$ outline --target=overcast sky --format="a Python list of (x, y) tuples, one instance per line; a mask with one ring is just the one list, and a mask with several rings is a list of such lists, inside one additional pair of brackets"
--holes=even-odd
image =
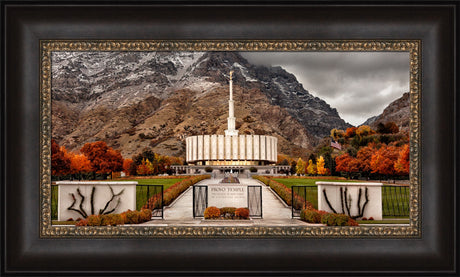
[(241, 54), (250, 62), (254, 64), (273, 66), (281, 66), (289, 72), (295, 75), (297, 79), (309, 93), (326, 101), (331, 107), (336, 108), (342, 119), (351, 124), (356, 126), (361, 124), (370, 117), (380, 114), (387, 105), (402, 96), (404, 92), (409, 91), (409, 52), (369, 52), (363, 53), (351, 52), (293, 52), (287, 53), (247, 52)]

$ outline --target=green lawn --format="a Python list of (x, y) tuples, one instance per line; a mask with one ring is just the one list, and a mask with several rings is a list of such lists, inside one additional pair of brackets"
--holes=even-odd
[[(172, 186), (172, 185), (185, 179), (186, 178), (167, 178), (163, 179), (159, 178), (153, 179), (132, 179), (116, 180), (119, 181), (137, 181), (139, 185), (136, 188), (136, 209), (139, 211), (146, 202), (155, 192), (152, 188), (148, 188), (147, 185), (163, 185), (163, 191)], [(51, 204), (52, 218), (53, 220), (57, 219), (58, 186), (54, 185), (52, 187), (52, 200)]]
[(165, 190), (174, 184), (181, 181), (185, 179), (186, 178), (180, 178), (164, 179), (156, 178), (154, 179), (129, 179), (119, 180), (122, 181), (137, 181), (139, 185), (163, 185), (163, 189)]
[(286, 187), (291, 188), (291, 186), (295, 185), (304, 186), (316, 186), (316, 182), (322, 181), (327, 182), (327, 181), (340, 182), (356, 182), (358, 181), (344, 180), (337, 180), (317, 179), (313, 179), (293, 178), (291, 179), (287, 178), (272, 178), (272, 179), (285, 185)]

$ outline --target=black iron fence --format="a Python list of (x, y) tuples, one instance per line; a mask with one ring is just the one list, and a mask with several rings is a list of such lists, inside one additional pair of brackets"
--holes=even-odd
[(163, 185), (136, 185), (136, 209), (139, 210), (150, 200), (153, 206), (152, 209), (152, 218), (163, 218)]
[[(410, 190), (409, 186), (391, 185), (384, 185), (382, 188), (382, 215), (388, 217), (408, 217), (410, 212)], [(318, 209), (317, 199), (318, 195), (317, 186), (291, 186), (292, 194), (292, 218), (299, 218), (301, 210), (305, 207), (306, 201), (310, 202), (314, 208)]]
[(300, 217), (300, 213), (303, 208), (305, 208), (307, 201), (311, 203), (316, 209), (317, 207), (317, 186), (292, 186), (291, 189), (292, 199), (291, 197), (292, 213), (292, 218), (296, 218)]
[(382, 194), (383, 216), (389, 216), (404, 217), (409, 216), (410, 208), (410, 190), (409, 186), (401, 186), (384, 185), (382, 188)]

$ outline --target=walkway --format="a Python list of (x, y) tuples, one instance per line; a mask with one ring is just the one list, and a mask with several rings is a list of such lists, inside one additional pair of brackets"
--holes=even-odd
[[(250, 220), (228, 220), (206, 221), (200, 218), (196, 219), (193, 218), (193, 188), (191, 187), (187, 190), (168, 207), (165, 207), (163, 220), (153, 220), (142, 224), (144, 225), (167, 226), (191, 225), (204, 226), (202, 225), (211, 226), (283, 226), (316, 225), (318, 224), (309, 224), (299, 220), (291, 218), (291, 209), (281, 201), (275, 193), (270, 190), (268, 186), (252, 178), (240, 178), (240, 183), (244, 185), (262, 185), (262, 208), (263, 218)], [(206, 179), (198, 183), (200, 185), (210, 185), (218, 183), (221, 179)]]

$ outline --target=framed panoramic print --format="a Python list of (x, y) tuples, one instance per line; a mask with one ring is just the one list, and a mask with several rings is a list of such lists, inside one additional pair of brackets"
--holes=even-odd
[[(454, 118), (453, 7), (448, 5), (409, 6), (266, 5), (132, 5), (48, 5), (14, 5), (5, 2), (4, 50), (5, 54), (3, 145), (5, 211), (3, 267), (5, 273), (133, 273), (154, 274), (171, 273), (294, 274), (337, 272), (402, 272), (455, 273), (455, 255)], [(73, 260), (82, 260), (77, 268)]]

